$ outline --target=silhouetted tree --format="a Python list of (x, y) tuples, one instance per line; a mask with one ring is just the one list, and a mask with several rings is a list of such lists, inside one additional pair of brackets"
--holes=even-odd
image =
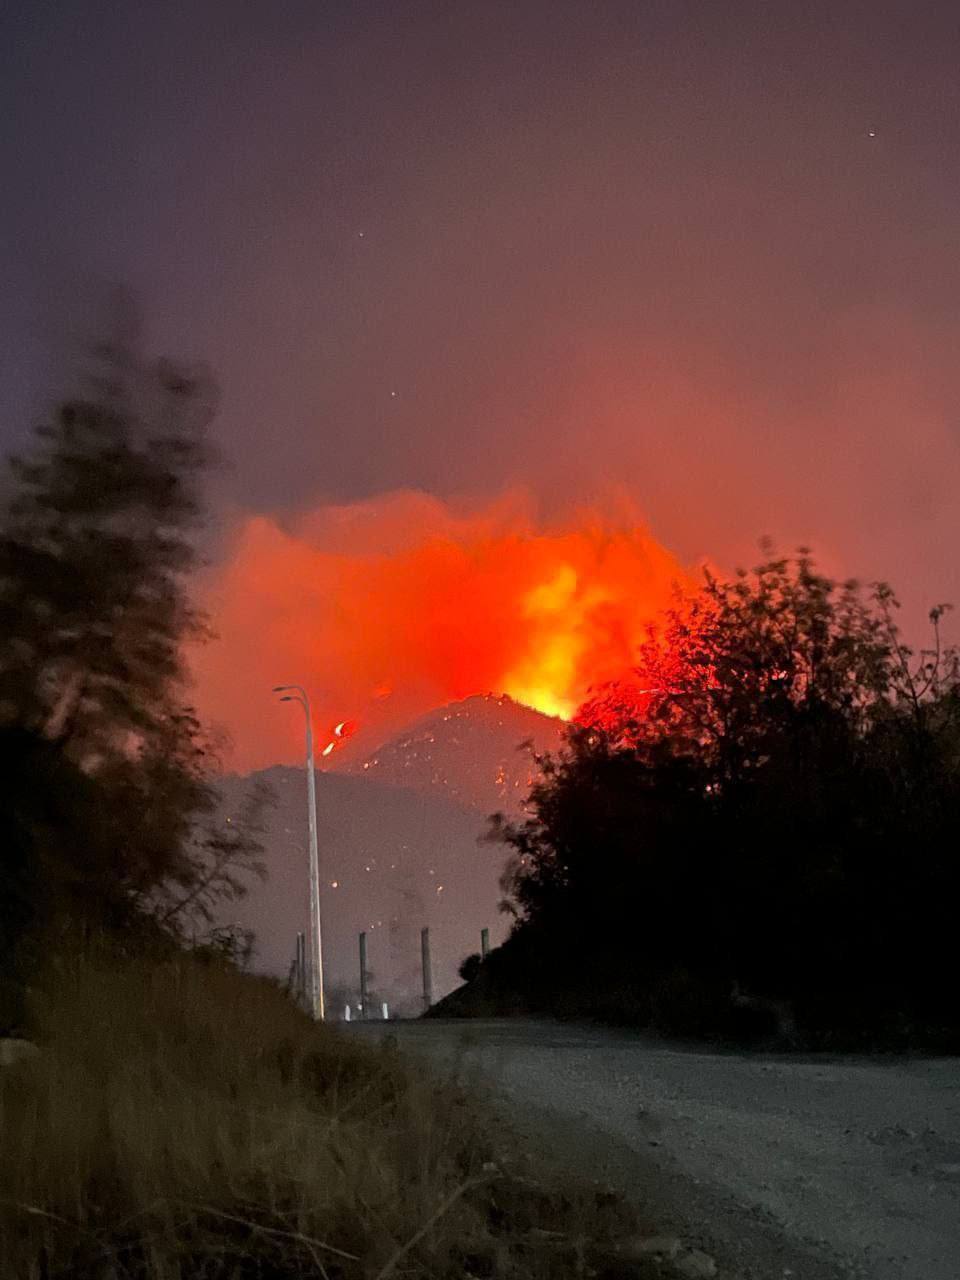
[(214, 824), (215, 794), (210, 784), (213, 752), (186, 698), (185, 645), (206, 635), (206, 623), (191, 601), (187, 582), (197, 563), (195, 539), (203, 514), (199, 483), (211, 459), (204, 435), (214, 406), (211, 385), (204, 375), (142, 360), (119, 341), (97, 349), (93, 373), (80, 394), (63, 400), (36, 429), (33, 451), (11, 460), (12, 492), (0, 523), (0, 754), (21, 765), (0, 775), (0, 817), (5, 842), (0, 896), (8, 905), (2, 920), (8, 959), (17, 936), (55, 916), (97, 928), (151, 915), (156, 925), (174, 926), (188, 909), (205, 915), (212, 894), (240, 892), (239, 872), (256, 870), (255, 831), (224, 833)]
[(88, 772), (130, 754), (131, 742), (141, 751), (189, 738), (195, 726), (182, 720), (183, 641), (201, 636), (205, 623), (192, 605), (185, 584), (197, 561), (192, 535), (203, 513), (197, 483), (209, 460), (203, 436), (213, 406), (206, 382), (163, 363), (146, 366), (121, 347), (101, 348), (100, 368), (84, 394), (64, 401), (35, 431), (36, 447), (30, 456), (10, 459), (15, 489), (0, 531), (0, 627), (6, 640), (0, 664), (0, 711), (6, 724), (15, 724), (57, 744)]
[(807, 552), (795, 560), (773, 559), (727, 583), (708, 577), (703, 593), (678, 605), (642, 648), (637, 667), (622, 684), (601, 689), (581, 712), (563, 753), (545, 763), (528, 822), (499, 827), (513, 849), (503, 884), (518, 918), (513, 947), (540, 984), (532, 999), (623, 1016), (685, 1030), (730, 1031), (732, 990), (794, 1001), (808, 1036), (851, 1034), (889, 1038), (960, 1021), (952, 1010), (953, 916), (960, 886), (955, 850), (960, 832), (960, 721), (956, 655), (939, 643), (940, 606), (931, 613), (935, 643), (917, 656), (904, 645), (894, 622), (895, 599), (885, 586), (867, 596), (855, 583), (837, 584), (816, 572)]
[(264, 831), (264, 812), (275, 803), (275, 794), (268, 784), (261, 781), (253, 783), (242, 800), (237, 813), (232, 815), (208, 815), (194, 825), (187, 839), (175, 872), (165, 876), (162, 883), (149, 890), (151, 911), (160, 927), (178, 931), (182, 935), (201, 929), (206, 937), (215, 938), (221, 953), (227, 948), (224, 939), (232, 938), (231, 946), (236, 953), (241, 952), (235, 940), (239, 935), (231, 925), (213, 928), (218, 906), (244, 898), (251, 879), (263, 879), (266, 875), (261, 838)]

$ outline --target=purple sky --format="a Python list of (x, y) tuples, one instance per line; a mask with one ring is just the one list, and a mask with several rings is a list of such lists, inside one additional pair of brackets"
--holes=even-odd
[(4, 446), (23, 436), (71, 339), (84, 331), (102, 280), (123, 280), (141, 294), (152, 348), (209, 360), (224, 389), (218, 430), (234, 468), (218, 482), (218, 501), (234, 509), (291, 512), (404, 487), (483, 498), (526, 485), (549, 514), (625, 491), (681, 559), (750, 560), (757, 537), (810, 541), (838, 572), (890, 577), (912, 608), (960, 596), (959, 293), (960, 18), (955, 4), (598, 2), (563, 0), (457, 3), (267, 0), (9, 0), (0, 11), (0, 430)]

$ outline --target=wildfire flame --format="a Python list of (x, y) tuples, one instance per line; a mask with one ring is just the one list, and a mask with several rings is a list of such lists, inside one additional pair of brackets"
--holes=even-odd
[(343, 745), (344, 741), (353, 735), (357, 727), (356, 722), (343, 720), (337, 723), (332, 730), (333, 737), (327, 744), (321, 752), (321, 758), (327, 758), (333, 753), (335, 749)]
[[(516, 497), (464, 514), (425, 494), (401, 493), (350, 506), (321, 508), (287, 528), (269, 516), (249, 517), (236, 527), (227, 558), (209, 582), (205, 602), (222, 641), (204, 648), (194, 660), (200, 710), (231, 733), (236, 767), (255, 767), (295, 757), (297, 744), (285, 719), (265, 717), (262, 690), (293, 677), (310, 689), (316, 721), (333, 725), (323, 757), (346, 746), (358, 723), (364, 727), (356, 739), (370, 747), (414, 717), (438, 705), (478, 693), (504, 693), (547, 714), (570, 717), (594, 685), (618, 678), (629, 666), (647, 626), (671, 603), (674, 587), (691, 585), (691, 575), (637, 520), (609, 524), (593, 514), (553, 527), (539, 527)], [(346, 705), (354, 710), (356, 721), (334, 717)], [(238, 698), (238, 672), (247, 695)]]

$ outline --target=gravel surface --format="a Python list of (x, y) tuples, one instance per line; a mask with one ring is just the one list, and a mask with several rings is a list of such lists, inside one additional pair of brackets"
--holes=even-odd
[(960, 1280), (960, 1060), (806, 1058), (684, 1051), (627, 1033), (511, 1020), (507, 1022), (418, 1022), (360, 1025), (360, 1034), (395, 1034), (405, 1048), (477, 1070), (529, 1142), (582, 1175), (600, 1178), (641, 1200), (655, 1230), (671, 1231), (714, 1254), (724, 1275), (782, 1280), (831, 1280), (839, 1276), (870, 1280)]

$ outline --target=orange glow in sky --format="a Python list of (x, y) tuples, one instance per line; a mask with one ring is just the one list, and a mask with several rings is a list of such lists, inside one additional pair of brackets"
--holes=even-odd
[(219, 639), (195, 655), (200, 713), (226, 729), (234, 745), (228, 763), (243, 770), (300, 758), (299, 728), (270, 701), (269, 690), (278, 682), (297, 681), (309, 689), (318, 733), (338, 749), (371, 750), (403, 724), (438, 705), (479, 693), (503, 693), (551, 715), (570, 717), (593, 685), (623, 674), (648, 623), (671, 603), (674, 585), (690, 585), (691, 575), (636, 519), (611, 523), (591, 512), (547, 527), (538, 523), (517, 495), (463, 512), (421, 493), (400, 492), (346, 507), (324, 507), (283, 528), (272, 516), (249, 517), (237, 525), (225, 560), (207, 583), (205, 602)]

